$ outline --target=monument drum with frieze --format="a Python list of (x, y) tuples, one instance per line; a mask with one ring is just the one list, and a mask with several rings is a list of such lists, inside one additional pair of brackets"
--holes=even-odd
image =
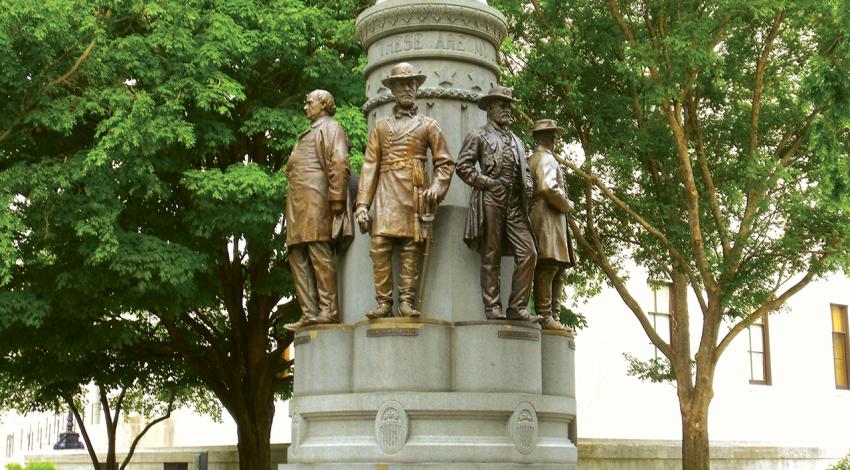
[[(573, 333), (567, 330), (549, 330), (530, 320), (527, 309), (536, 253), (527, 212), (531, 186), (522, 143), (514, 137), (495, 154), (510, 170), (485, 174), (480, 183), (494, 191), (495, 201), (519, 202), (510, 218), (526, 220), (513, 234), (526, 240), (512, 244), (522, 261), (516, 274), (514, 259), (499, 252), (488, 259), (487, 279), (521, 279), (490, 290), (489, 305), (507, 304), (511, 319), (485, 319), (481, 255), (463, 244), (468, 219), (477, 217), (469, 203), (473, 193), (487, 190), (451, 181), (460, 172), (450, 156), (461, 153), (465, 137), (488, 124), (487, 103), (510, 101), (501, 98), (478, 100), (499, 84), (498, 49), (507, 29), (503, 15), (480, 0), (380, 0), (357, 18), (357, 35), (367, 52), (365, 105), (369, 135), (356, 201), (355, 218), (363, 231), (337, 259), (340, 324), (308, 324), (295, 331), (295, 389), (289, 408), (293, 438), (283, 470), (374, 469), (378, 465), (391, 469), (549, 469), (572, 470), (576, 469)], [(482, 159), (476, 150), (472, 166)]]

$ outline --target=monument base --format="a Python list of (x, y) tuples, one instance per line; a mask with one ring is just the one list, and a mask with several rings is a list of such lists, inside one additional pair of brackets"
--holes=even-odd
[(390, 464), (401, 465), (386, 468), (421, 468), (413, 465), (439, 465), (443, 468), (503, 468), (509, 464), (517, 464), (524, 468), (548, 468), (537, 464), (569, 468), (577, 459), (576, 448), (569, 438), (571, 424), (575, 416), (575, 400), (563, 397), (512, 393), (472, 393), (374, 392), (302, 397), (293, 398), (289, 408), (293, 418), (292, 443), (289, 449), (289, 465), (283, 469), (299, 468), (290, 465), (324, 465), (308, 468), (357, 468), (352, 465)]
[(504, 469), (529, 470), (577, 470), (576, 464), (514, 464), (492, 463), (368, 463), (350, 464), (282, 464), (278, 466), (278, 470), (421, 470), (500, 470)]

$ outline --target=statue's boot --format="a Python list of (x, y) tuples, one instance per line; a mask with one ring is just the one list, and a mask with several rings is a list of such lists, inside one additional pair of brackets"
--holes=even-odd
[(374, 319), (390, 317), (392, 314), (392, 293), (393, 289), (392, 278), (392, 243), (390, 238), (381, 236), (373, 236), (370, 251), (370, 257), (373, 263), (373, 269), (375, 284), (375, 291), (377, 307), (366, 314), (367, 318)]
[(558, 330), (569, 331), (569, 328), (566, 327), (556, 319), (551, 314), (543, 315), (543, 319), (540, 324), (541, 324), (543, 330)]
[(315, 324), (336, 324), (340, 323), (339, 317), (336, 313), (332, 313), (323, 312), (319, 316), (315, 318)]
[(538, 322), (544, 319), (539, 316), (535, 315), (535, 316), (530, 315), (526, 308), (509, 308), (507, 311), (507, 320), (514, 321)]
[(415, 302), (421, 247), (419, 243), (414, 243), (412, 240), (405, 243), (401, 250), (400, 259), (399, 302), (399, 315), (406, 317), (420, 317), (422, 313), (414, 308)]
[(506, 318), (502, 312), (501, 307), (498, 306), (490, 309), (485, 309), (485, 317), (489, 320), (505, 320)]
[(392, 303), (381, 303), (374, 309), (366, 313), (366, 318), (373, 319), (386, 318), (392, 315)]
[(299, 329), (304, 327), (309, 326), (316, 324), (318, 319), (315, 315), (303, 314), (299, 320), (295, 322), (286, 324), (284, 325), (284, 329), (291, 331), (295, 331)]

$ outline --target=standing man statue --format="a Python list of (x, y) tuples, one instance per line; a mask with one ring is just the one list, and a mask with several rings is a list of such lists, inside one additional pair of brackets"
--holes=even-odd
[(348, 195), (350, 169), (348, 160), (350, 143), (341, 125), (332, 118), (336, 110), (333, 96), (325, 90), (314, 90), (306, 96), (304, 109), (311, 122), (311, 127), (302, 133), (287, 163), (288, 193), (286, 203), (286, 232), (288, 255), (296, 293), (303, 314), (298, 321), (284, 326), (288, 331), (315, 324), (339, 323), (336, 270), (334, 252), (338, 245), (345, 246), (353, 236), (353, 224)]
[[(393, 275), (391, 259), (394, 244), (400, 246), (399, 316), (418, 317), (421, 313), (414, 308), (420, 260), (437, 204), (443, 199), (450, 185), (454, 164), (449, 153), (445, 137), (434, 119), (418, 115), (414, 102), (418, 88), (427, 79), (425, 75), (415, 73), (412, 64), (400, 63), (392, 68), (390, 76), (382, 80), (382, 84), (391, 90), (396, 102), (391, 115), (383, 119), (376, 120), (369, 134), (357, 195), (355, 217), (363, 233), (371, 232), (370, 256), (373, 263), (377, 308), (367, 313), (367, 318), (374, 319), (392, 316)], [(426, 168), (428, 149), (432, 154), (433, 170), (429, 184)], [(373, 216), (368, 215), (371, 207)]]
[[(457, 173), (462, 180), (473, 187), (464, 240), (470, 248), (477, 249), (481, 255), (481, 286), (486, 319), (530, 321), (537, 320), (529, 315), (527, 308), (531, 290), (537, 254), (529, 220), (528, 203), (531, 187), (531, 179), (526, 162), (524, 145), (507, 127), (511, 121), (513, 103), (518, 101), (512, 97), (512, 89), (495, 85), (478, 103), (479, 108), (487, 111), (488, 123), (467, 136), (458, 155)], [(507, 315), (503, 315), (500, 294), (500, 264), (503, 248), (514, 256), (514, 269)]]
[(573, 205), (567, 197), (564, 174), (553, 153), (556, 138), (564, 134), (564, 129), (557, 126), (556, 121), (549, 119), (535, 121), (532, 133), (537, 146), (528, 161), (534, 184), (531, 213), (532, 228), (536, 238), (538, 250), (538, 258), (534, 280), (534, 294), (536, 310), (543, 318), (542, 325), (543, 329), (562, 330), (568, 329), (558, 321), (558, 304), (562, 295), (567, 267), (574, 265), (575, 259), (568, 227), (568, 217)]

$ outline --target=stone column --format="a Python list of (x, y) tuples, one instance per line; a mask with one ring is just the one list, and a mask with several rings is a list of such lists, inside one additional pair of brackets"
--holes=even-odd
[[(396, 63), (408, 62), (428, 77), (419, 90), (416, 102), (420, 113), (436, 119), (447, 138), (454, 159), (467, 132), (486, 124), (486, 113), (476, 106), (479, 93), (486, 93), (498, 80), (498, 49), (507, 32), (504, 16), (481, 0), (385, 0), (362, 12), (357, 21), (357, 35), (368, 55), (366, 70), (366, 101), (363, 108), (371, 128), (375, 120), (389, 114), (394, 104), (392, 94), (380, 83)], [(478, 254), (464, 246), (463, 237), (471, 189), (455, 175), (448, 194), (439, 208), (434, 227), (434, 237), (422, 311), (426, 317), (448, 321), (472, 321), (484, 319), (479, 276), (480, 259)], [(340, 297), (343, 322), (354, 323), (363, 319), (365, 312), (375, 306), (368, 235), (358, 235), (340, 264), (341, 280)], [(503, 293), (509, 293), (510, 263), (503, 270)]]

